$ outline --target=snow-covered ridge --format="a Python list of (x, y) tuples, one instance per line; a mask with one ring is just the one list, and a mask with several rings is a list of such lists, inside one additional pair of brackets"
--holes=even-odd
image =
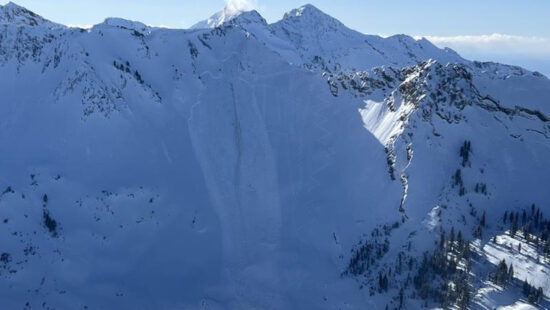
[(106, 26), (117, 27), (122, 29), (133, 30), (137, 31), (137, 32), (145, 34), (150, 32), (150, 27), (140, 22), (128, 20), (120, 18), (107, 18), (103, 23), (95, 26), (95, 27), (102, 26)]
[[(264, 18), (255, 10), (245, 12), (225, 9), (215, 14), (210, 18), (194, 25), (191, 29), (204, 29), (235, 25), (252, 34), (259, 40), (264, 42), (292, 63), (301, 65), (312, 66), (320, 59), (324, 66), (323, 70), (334, 70), (340, 68), (348, 68), (359, 64), (361, 69), (388, 64), (398, 66), (413, 65), (418, 62), (434, 58), (442, 62), (461, 62), (465, 61), (458, 54), (450, 49), (440, 49), (424, 38), (418, 40), (406, 35), (397, 35), (386, 38), (373, 35), (365, 35), (348, 28), (338, 20), (326, 14), (311, 4), (308, 4), (285, 13), (281, 20), (271, 24), (267, 24)], [(361, 58), (363, 63), (359, 62)]]
[(243, 23), (247, 24), (254, 23), (267, 24), (265, 20), (256, 10), (246, 11), (237, 11), (230, 9), (226, 7), (221, 11), (216, 13), (206, 20), (197, 23), (190, 28), (193, 29), (203, 29), (216, 28), (225, 25), (239, 23)]
[[(521, 103), (510, 101), (507, 95), (502, 95), (498, 89), (491, 89), (489, 93), (483, 93), (487, 88), (478, 89), (474, 79), (484, 75), (478, 72), (479, 64), (470, 65), (464, 64), (451, 64), (443, 65), (434, 61), (428, 61), (412, 68), (404, 68), (400, 75), (391, 70), (392, 76), (384, 75), (386, 81), (394, 82), (392, 86), (388, 83), (387, 88), (395, 87), (391, 94), (386, 94), (383, 102), (367, 100), (365, 108), (360, 110), (366, 127), (379, 139), (382, 144), (386, 145), (402, 133), (412, 113), (418, 110), (422, 111), (423, 120), (431, 121), (432, 116), (436, 116), (450, 123), (461, 122), (464, 118), (461, 111), (467, 106), (473, 106), (513, 117), (525, 117), (546, 123), (550, 121), (550, 107), (547, 102), (538, 100), (536, 95), (532, 99)], [(519, 68), (507, 68), (500, 65), (505, 74), (504, 81), (511, 78), (508, 72), (519, 72), (517, 76), (523, 76), (526, 81), (516, 81), (513, 87), (524, 88), (523, 83), (546, 84), (546, 88), (541, 88), (538, 97), (547, 98), (550, 94), (547, 81), (542, 77), (525, 71)], [(374, 87), (358, 88), (356, 80), (345, 75), (341, 75), (335, 78), (348, 85), (349, 89), (357, 91), (359, 95), (372, 94)], [(331, 82), (331, 86), (335, 88), (334, 92), (338, 93), (338, 83)], [(362, 82), (368, 81), (368, 78), (361, 78)], [(485, 68), (491, 64), (480, 66)], [(395, 80), (400, 84), (396, 87)]]
[(293, 20), (294, 22), (313, 23), (318, 23), (321, 28), (325, 27), (332, 24), (333, 29), (343, 25), (340, 21), (326, 14), (311, 4), (307, 4), (303, 6), (285, 13), (281, 21), (288, 20)]
[(54, 28), (65, 27), (63, 26), (49, 21), (31, 11), (12, 2), (10, 2), (5, 5), (0, 7), (0, 24), (3, 23), (15, 24), (21, 26), (43, 26), (49, 28)]
[[(464, 60), (450, 49), (441, 50), (424, 39), (417, 41), (408, 36), (401, 35), (384, 38), (364, 35), (348, 28), (339, 21), (324, 13), (312, 5), (308, 4), (285, 14), (282, 20), (269, 25), (256, 10), (242, 11), (226, 8), (204, 21), (198, 23), (191, 28), (197, 30), (228, 26), (237, 26), (248, 33), (252, 34), (259, 40), (267, 44), (276, 52), (285, 57), (287, 61), (295, 64), (311, 66), (315, 57), (320, 57), (326, 65), (325, 69), (347, 68), (355, 64), (360, 64), (360, 69), (365, 69), (386, 64), (391, 64), (397, 66), (412, 65), (416, 62), (434, 58), (442, 62), (459, 62)], [(2, 8), (4, 18), (0, 20), (10, 24), (22, 24), (32, 26), (44, 26), (51, 29), (65, 27), (51, 22), (22, 7), (10, 2)], [(133, 30), (141, 34), (147, 34), (156, 29), (137, 21), (131, 21), (118, 18), (109, 18), (94, 27), (99, 28), (106, 26)], [(357, 61), (363, 59), (362, 63)]]

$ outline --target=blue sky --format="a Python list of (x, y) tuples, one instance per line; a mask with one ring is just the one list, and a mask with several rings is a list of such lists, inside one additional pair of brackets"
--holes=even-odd
[[(308, 2), (340, 20), (349, 27), (364, 33), (387, 35), (403, 33), (415, 36), (428, 36), (436, 44), (453, 48), (469, 59), (492, 60), (516, 64), (550, 75), (550, 0), (465, 0), (457, 1), (435, 0), (263, 0), (228, 0), (243, 6), (255, 7), (270, 23), (281, 18), (284, 12)], [(224, 0), (25, 0), (17, 0), (18, 4), (24, 6), (53, 21), (71, 25), (91, 25), (101, 22), (104, 18), (113, 16), (142, 21), (147, 24), (168, 26), (175, 28), (185, 28), (223, 8), (225, 4)], [(0, 0), (3, 5), (8, 1)]]

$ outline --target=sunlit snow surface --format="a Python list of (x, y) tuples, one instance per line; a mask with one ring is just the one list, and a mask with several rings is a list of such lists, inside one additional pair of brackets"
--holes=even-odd
[[(514, 277), (520, 280), (528, 280), (530, 284), (536, 287), (543, 287), (545, 295), (550, 295), (550, 266), (545, 258), (541, 256), (533, 245), (527, 243), (519, 238), (513, 238), (508, 235), (501, 235), (496, 238), (497, 243), (489, 242), (483, 248), (483, 253), (486, 257), (488, 261), (496, 265), (501, 261), (504, 260), (510, 265), (514, 266)], [(521, 250), (519, 250), (519, 244), (521, 244)]]
[[(496, 236), (496, 243), (492, 240), (487, 242), (479, 249), (480, 243), (478, 242), (474, 243), (474, 247), (481, 256), (482, 259), (493, 265), (489, 270), (494, 270), (499, 263), (503, 260), (514, 268), (514, 281), (505, 288), (493, 284), (487, 281), (480, 287), (476, 291), (473, 305), (473, 309), (505, 309), (509, 310), (526, 309), (547, 309), (550, 305), (546, 299), (540, 305), (536, 305), (529, 304), (526, 297), (521, 294), (521, 283), (526, 280), (535, 287), (542, 287), (545, 295), (547, 296), (550, 288), (550, 279), (549, 275), (550, 269), (548, 260), (541, 256), (537, 255), (537, 251), (533, 244), (527, 243), (520, 233), (512, 238), (507, 231), (505, 234)], [(519, 244), (521, 244), (521, 253), (518, 249)]]

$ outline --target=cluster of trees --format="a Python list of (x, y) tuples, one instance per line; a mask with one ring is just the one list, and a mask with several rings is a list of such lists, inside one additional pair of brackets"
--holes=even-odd
[[(417, 260), (403, 252), (399, 253), (394, 268), (385, 269), (377, 274), (372, 274), (371, 294), (391, 292), (398, 292), (391, 304), (394, 309), (401, 309), (405, 303), (407, 288), (415, 288), (409, 296), (413, 298), (419, 297), (424, 300), (426, 306), (431, 302), (437, 302), (444, 308), (468, 309), (472, 299), (473, 293), (470, 274), (473, 255), (469, 241), (465, 240), (461, 231), (456, 231), (453, 226), (449, 231), (441, 230), (440, 238), (437, 248), (432, 252), (425, 252), (421, 259)], [(538, 250), (550, 259), (550, 221), (545, 219), (541, 210), (534, 205), (529, 209), (510, 212), (505, 212), (502, 218), (502, 222), (510, 227), (510, 234), (514, 236), (518, 235), (532, 246), (536, 246)], [(392, 227), (373, 230), (371, 241), (363, 241), (354, 250), (345, 274), (356, 275), (368, 274), (369, 269), (385, 255), (389, 248), (388, 236)], [(498, 285), (506, 286), (514, 280), (514, 267), (503, 260), (499, 263), (494, 271), (489, 274), (489, 280)], [(544, 296), (542, 288), (537, 288), (525, 281), (522, 288), (524, 296), (533, 304), (539, 303)], [(486, 215), (484, 211), (478, 219), (478, 224), (473, 233), (474, 237), (481, 238), (487, 221)], [(399, 277), (404, 271), (406, 279), (400, 287), (396, 286), (395, 277)], [(455, 177), (456, 185), (463, 187), (459, 168)], [(470, 145), (465, 143), (461, 152), (470, 152)]]
[(42, 195), (43, 211), (43, 223), (44, 225), (52, 235), (53, 237), (57, 237), (58, 233), (57, 229), (58, 225), (56, 221), (52, 218), (48, 210), (47, 209), (46, 210), (49, 199), (47, 194)]
[[(130, 64), (127, 60), (125, 63), (118, 63), (117, 61), (113, 61), (113, 66), (119, 70), (127, 73), (132, 74), (132, 72), (130, 68)], [(144, 80), (142, 78), (140, 74), (136, 69), (133, 73), (134, 78), (141, 84), (144, 84)]]
[(458, 185), (459, 191), (459, 195), (461, 196), (465, 195), (466, 191), (463, 182), (461, 169), (457, 169), (453, 177), (453, 182), (454, 180), (453, 187)]
[(447, 238), (445, 231), (441, 232), (440, 240), (438, 248), (432, 253), (424, 253), (423, 259), (413, 280), (413, 282), (421, 297), (426, 300), (431, 299), (438, 301), (445, 307), (457, 306), (460, 309), (466, 309), (470, 303), (472, 294), (472, 289), (469, 283), (469, 273), (471, 266), (472, 253), (470, 247), (470, 243), (464, 240), (460, 231), (455, 235), (455, 231), (453, 226)]
[(387, 292), (388, 290), (388, 279), (387, 274), (382, 274), (380, 271), (378, 278), (378, 286), (379, 292)]
[(0, 262), (4, 264), (5, 265), (6, 265), (11, 262), (11, 255), (8, 253), (2, 253), (0, 256)]
[(372, 265), (386, 253), (388, 252), (389, 248), (389, 240), (386, 238), (383, 243), (379, 243), (375, 238), (374, 242), (362, 241), (360, 243), (356, 250), (354, 251), (350, 260), (348, 264), (348, 267), (344, 273), (356, 276), (363, 274), (369, 270)]
[(467, 140), (466, 140), (462, 146), (460, 150), (459, 154), (462, 159), (462, 167), (466, 167), (466, 166), (469, 162), (470, 155), (471, 151), (471, 141)]
[[(545, 218), (541, 210), (533, 203), (529, 210), (524, 209), (520, 211), (505, 212), (502, 218), (503, 225), (508, 225), (510, 234), (513, 238), (520, 233), (528, 244), (533, 245), (537, 250), (541, 254), (548, 259), (550, 259), (550, 242), (549, 237), (550, 221)], [(490, 276), (492, 281), (500, 285), (505, 285), (512, 280), (514, 275), (512, 266), (510, 266), (506, 272), (506, 264), (504, 260), (497, 266), (497, 270)], [(533, 286), (526, 280), (522, 284), (522, 292), (529, 302), (535, 304), (539, 303), (544, 296), (543, 291), (541, 287), (537, 288)], [(518, 251), (521, 252), (521, 242), (518, 246)]]
[(480, 193), (484, 195), (487, 195), (487, 185), (484, 183), (476, 183), (475, 189), (474, 189), (476, 193)]
[(511, 281), (513, 280), (514, 272), (514, 270), (512, 264), (508, 267), (504, 259), (499, 264), (494, 272), (489, 275), (489, 279), (493, 282), (498, 285), (505, 286)]
[(508, 225), (510, 234), (514, 238), (520, 231), (527, 243), (534, 245), (543, 256), (550, 259), (550, 242), (549, 237), (550, 225), (550, 221), (545, 218), (541, 210), (533, 204), (529, 211), (525, 209), (521, 211), (511, 212), (506, 211), (503, 216), (502, 220), (504, 225)]
[[(379, 272), (377, 284), (374, 290), (380, 293), (387, 293), (393, 288), (399, 288), (398, 293), (392, 300), (392, 306), (394, 310), (402, 309), (405, 304), (406, 298), (406, 292), (408, 288), (410, 288), (413, 283), (412, 275), (416, 272), (417, 261), (413, 257), (408, 255), (402, 250), (398, 255), (396, 263), (394, 267), (390, 267), (386, 270)], [(397, 281), (395, 280), (400, 278), (404, 282)], [(399, 283), (399, 287), (392, 285)], [(385, 309), (390, 309), (388, 304)], [(406, 277), (399, 277), (402, 275), (406, 275)], [(415, 293), (411, 296), (415, 297)], [(371, 288), (371, 295), (373, 291)]]
[(0, 196), (2, 196), (9, 193), (15, 193), (15, 191), (13, 190), (11, 186), (8, 186), (2, 193)]
[[(472, 152), (471, 141), (465, 140), (459, 151), (459, 155), (461, 159), (461, 166), (464, 168), (471, 165), (470, 160), (470, 155)], [(464, 196), (466, 194), (466, 190), (462, 176), (462, 172), (459, 166), (453, 177), (453, 187), (458, 186), (460, 196)], [(487, 185), (483, 183), (477, 183), (475, 188), (475, 192), (478, 193), (487, 194)]]
[(188, 41), (188, 43), (190, 54), (193, 58), (197, 58), (199, 54), (199, 52), (195, 45), (190, 41)]
[(375, 228), (371, 233), (371, 242), (361, 240), (356, 248), (354, 249), (346, 270), (342, 275), (353, 275), (355, 276), (363, 274), (367, 272), (373, 264), (389, 251), (390, 243), (388, 237), (393, 229), (399, 227), (399, 223), (397, 222), (392, 225), (385, 225), (380, 228)]
[(0, 275), (2, 275), (2, 270), (7, 270), (8, 272), (12, 272), (12, 270), (10, 270), (10, 265), (8, 264), (12, 261), (12, 257), (11, 254), (7, 253), (4, 253), (0, 254)]
[(530, 212), (524, 209), (521, 213), (521, 226), (519, 226), (520, 220), (520, 212), (518, 211), (509, 213), (506, 211), (503, 216), (503, 223), (505, 224), (510, 223), (510, 229), (515, 228), (515, 232), (517, 232), (518, 227), (520, 227), (524, 230), (530, 233), (534, 231), (541, 231), (546, 230), (547, 232), (550, 227), (550, 221), (546, 220), (545, 219), (542, 212), (535, 204), (532, 204)]
[(483, 229), (486, 225), (486, 213), (484, 210), (483, 213), (480, 219), (479, 223), (476, 227), (473, 233), (473, 235), (476, 239), (477, 238), (481, 239), (483, 234)]
[(117, 61), (113, 61), (113, 66), (119, 70), (127, 73), (131, 73), (130, 67), (130, 63), (127, 61), (124, 63), (118, 63)]
[(44, 225), (52, 235), (53, 237), (57, 237), (58, 236), (58, 232), (57, 229), (58, 225), (56, 221), (52, 218), (49, 212), (45, 209), (43, 211), (43, 221)]
[(522, 292), (529, 302), (533, 304), (537, 304), (541, 301), (544, 296), (542, 287), (536, 288), (533, 286), (529, 284), (527, 280), (526, 279), (523, 283), (522, 288)]

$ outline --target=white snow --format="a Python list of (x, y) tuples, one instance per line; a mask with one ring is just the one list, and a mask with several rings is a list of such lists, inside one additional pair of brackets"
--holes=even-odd
[(53, 23), (18, 5), (12, 2), (9, 2), (3, 6), (0, 5), (0, 24), (8, 24), (24, 26), (37, 26), (46, 27), (51, 29), (60, 28), (64, 28), (66, 27), (59, 24)]
[(403, 99), (397, 94), (392, 98), (398, 108), (394, 111), (387, 109), (387, 102), (377, 102), (370, 100), (365, 101), (366, 105), (364, 109), (359, 110), (362, 116), (365, 127), (368, 130), (379, 140), (382, 145), (387, 145), (391, 140), (393, 138), (399, 135), (403, 132), (404, 128), (403, 123), (399, 120), (403, 117), (413, 112), (413, 107), (414, 106), (400, 103)]
[(216, 28), (229, 23), (233, 22), (237, 19), (242, 22), (243, 21), (250, 24), (256, 22), (265, 23), (265, 20), (254, 10), (238, 10), (234, 8), (230, 7), (226, 7), (221, 11), (216, 13), (208, 19), (200, 22), (192, 26), (191, 29), (203, 29)]
[[(514, 278), (522, 281), (526, 280), (532, 285), (536, 287), (542, 287), (546, 296), (550, 295), (550, 263), (544, 258), (539, 255), (537, 250), (533, 245), (526, 242), (518, 237), (513, 238), (508, 234), (504, 234), (496, 237), (497, 243), (489, 242), (483, 246), (483, 255), (485, 255), (488, 261), (497, 266), (500, 261), (505, 260), (508, 265), (512, 264), (514, 268)], [(518, 248), (519, 244), (521, 244), (521, 253)]]

